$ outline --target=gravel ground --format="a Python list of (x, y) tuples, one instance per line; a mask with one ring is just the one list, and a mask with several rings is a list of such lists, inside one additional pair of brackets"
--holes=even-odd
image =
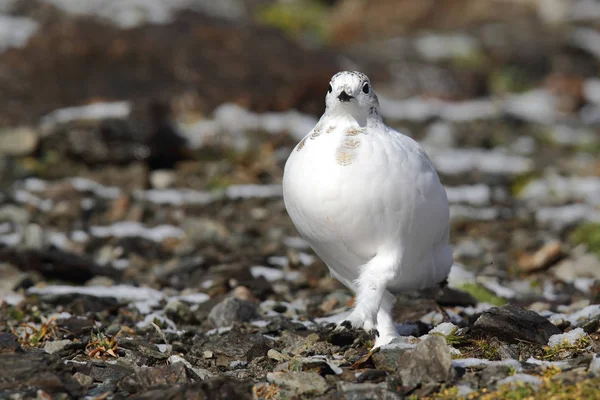
[[(0, 16), (11, 21), (13, 36), (0, 32), (1, 91), (6, 92), (0, 120), (0, 398), (199, 399), (393, 399), (600, 398), (600, 134), (600, 79), (595, 24), (577, 11), (586, 1), (573, 1), (571, 14), (549, 13), (548, 4), (533, 17), (528, 9), (456, 27), (450, 13), (445, 28), (424, 35), (414, 26), (402, 33), (393, 29), (359, 30), (350, 41), (338, 36), (353, 19), (343, 13), (350, 1), (316, 7), (320, 17), (338, 16), (329, 47), (303, 30), (319, 30), (312, 25), (281, 31), (253, 24), (252, 13), (286, 12), (274, 2), (229, 1), (212, 10), (207, 2), (180, 1), (177, 6), (130, 18), (117, 5), (108, 3), (98, 19), (85, 10), (68, 10), (68, 1), (8, 1)], [(354, 305), (352, 294), (329, 276), (327, 269), (296, 232), (284, 209), (281, 188), (282, 168), (292, 147), (316, 124), (329, 75), (350, 63), (372, 75), (386, 122), (420, 141), (437, 167), (449, 197), (455, 261), (447, 289), (398, 295), (394, 315), (401, 338), (375, 352), (370, 351), (374, 338), (359, 331), (334, 329)], [(245, 72), (233, 63), (236, 35), (247, 41)], [(223, 45), (206, 47), (212, 56), (183, 57), (210, 37)], [(135, 76), (147, 73), (141, 81), (106, 84), (102, 77)], [(79, 45), (61, 52), (47, 44), (62, 40)], [(65, 88), (57, 88), (51, 71), (62, 71)], [(255, 78), (272, 67), (274, 79)], [(105, 29), (107, 40), (87, 40)], [(503, 45), (491, 40), (489, 31), (504, 39)], [(168, 42), (179, 35), (182, 39), (170, 49)], [(140, 69), (127, 67), (139, 57)], [(82, 60), (91, 60), (84, 74)]]

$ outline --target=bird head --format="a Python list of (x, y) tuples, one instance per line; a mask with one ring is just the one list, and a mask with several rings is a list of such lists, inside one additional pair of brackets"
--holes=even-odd
[(335, 115), (351, 116), (358, 121), (360, 125), (365, 125), (367, 118), (371, 115), (378, 115), (379, 104), (378, 99), (371, 86), (370, 80), (365, 74), (354, 71), (343, 71), (334, 75), (331, 79), (326, 97), (326, 112)]

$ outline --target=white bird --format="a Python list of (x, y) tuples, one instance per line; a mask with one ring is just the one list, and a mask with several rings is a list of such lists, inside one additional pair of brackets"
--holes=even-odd
[(327, 265), (332, 275), (356, 294), (355, 308), (340, 326), (351, 325), (377, 335), (374, 348), (387, 344), (398, 336), (391, 314), (396, 292), (434, 287), (445, 280), (453, 263), (452, 251), (449, 242), (449, 209), (446, 193), (429, 158), (417, 142), (385, 125), (379, 113), (379, 102), (366, 75), (352, 71), (342, 71), (332, 77), (326, 96), (326, 110), (313, 130), (297, 144), (286, 163), (283, 180), (284, 201), (287, 211), (300, 234)]

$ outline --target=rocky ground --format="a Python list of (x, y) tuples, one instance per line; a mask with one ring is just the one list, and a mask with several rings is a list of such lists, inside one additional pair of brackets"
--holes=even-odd
[[(275, 399), (525, 398), (600, 399), (600, 101), (599, 5), (591, 0), (556, 2), (493, 0), (497, 8), (479, 6), (480, 0), (376, 1), (366, 10), (362, 1), (299, 2), (178, 0), (171, 3), (103, 0), (97, 9), (60, 0), (11, 0), (0, 4), (0, 248), (0, 398)], [(373, 338), (357, 331), (333, 330), (353, 306), (352, 294), (333, 279), (291, 224), (281, 199), (281, 170), (292, 147), (317, 123), (329, 75), (349, 67), (370, 73), (387, 123), (422, 142), (437, 168), (450, 198), (455, 261), (446, 290), (398, 295), (395, 316), (402, 339), (371, 353)]]

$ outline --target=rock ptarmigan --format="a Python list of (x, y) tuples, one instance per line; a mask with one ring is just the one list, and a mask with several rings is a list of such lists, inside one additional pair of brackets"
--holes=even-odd
[(344, 71), (332, 76), (326, 96), (326, 110), (313, 130), (297, 144), (286, 163), (283, 180), (283, 192), (286, 209), (300, 234), (327, 265), (332, 275), (357, 295), (355, 308), (340, 326), (348, 325), (377, 334), (374, 348), (387, 344), (398, 336), (391, 313), (395, 298), (394, 293), (433, 287), (445, 280), (453, 263), (452, 251), (449, 242), (449, 209), (446, 193), (431, 161), (417, 142), (385, 125), (379, 112), (379, 102), (367, 76), (358, 72)]

